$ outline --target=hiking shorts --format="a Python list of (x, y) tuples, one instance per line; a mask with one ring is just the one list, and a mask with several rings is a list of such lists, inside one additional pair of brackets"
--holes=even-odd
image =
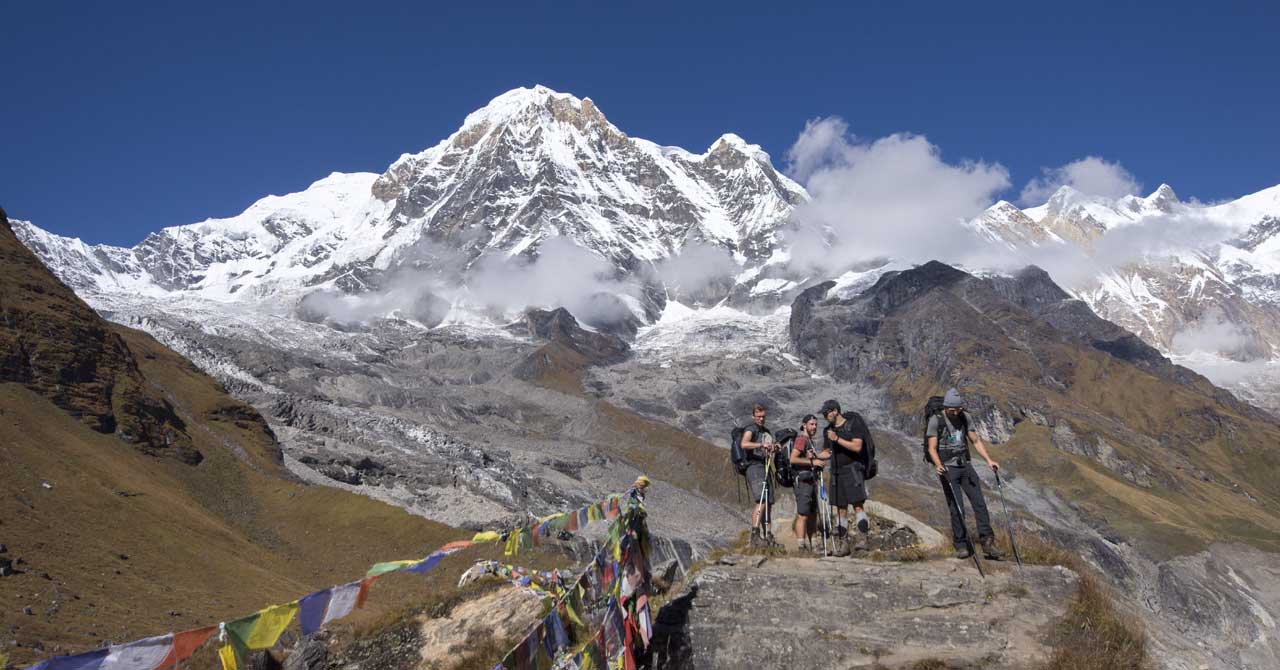
[(766, 478), (765, 466), (764, 462), (752, 462), (748, 467), (745, 473), (751, 500), (753, 505), (759, 504), (763, 491), (767, 491), (767, 503), (773, 505), (775, 492), (771, 478)]
[(801, 516), (810, 516), (816, 512), (818, 508), (818, 490), (816, 481), (812, 479), (804, 480), (797, 478), (794, 483), (793, 489), (795, 496), (797, 514)]
[(865, 483), (861, 467), (854, 465), (832, 471), (829, 494), (831, 499), (831, 504), (837, 508), (843, 508), (849, 505), (862, 505), (867, 498)]

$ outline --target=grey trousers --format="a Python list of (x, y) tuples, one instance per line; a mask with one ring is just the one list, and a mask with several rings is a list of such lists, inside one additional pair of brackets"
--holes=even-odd
[(959, 548), (965, 545), (967, 534), (962, 514), (964, 496), (969, 499), (975, 516), (979, 542), (995, 536), (992, 528), (979, 477), (973, 467), (971, 461), (962, 466), (947, 466), (946, 474), (938, 476), (948, 503), (950, 516), (953, 545)]

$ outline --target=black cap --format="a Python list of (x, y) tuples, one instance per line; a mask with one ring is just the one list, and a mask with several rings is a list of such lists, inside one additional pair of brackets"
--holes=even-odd
[(834, 399), (827, 399), (822, 405), (820, 411), (820, 415), (824, 417), (830, 412), (833, 411), (839, 412), (841, 408), (839, 403)]

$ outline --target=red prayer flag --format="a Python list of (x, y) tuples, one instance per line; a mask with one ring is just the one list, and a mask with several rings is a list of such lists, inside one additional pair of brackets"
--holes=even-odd
[(377, 580), (380, 576), (373, 576), (360, 580), (360, 586), (356, 601), (355, 608), (362, 608), (366, 602), (370, 588)]
[(168, 655), (157, 667), (161, 670), (166, 670), (191, 657), (217, 630), (218, 626), (208, 626), (208, 627), (175, 633), (173, 637), (172, 647)]

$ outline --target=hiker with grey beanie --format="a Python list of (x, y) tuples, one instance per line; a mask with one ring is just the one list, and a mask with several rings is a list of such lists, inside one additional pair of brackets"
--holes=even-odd
[(964, 407), (963, 399), (957, 389), (951, 388), (944, 394), (942, 411), (929, 417), (926, 429), (928, 455), (937, 472), (948, 503), (952, 530), (952, 541), (958, 558), (970, 558), (972, 551), (962, 514), (963, 502), (961, 491), (969, 500), (974, 512), (979, 541), (986, 559), (998, 560), (1003, 554), (996, 548), (994, 535), (979, 478), (971, 463), (970, 444), (993, 470), (999, 470), (999, 464), (990, 457), (984, 443), (975, 430), (976, 423)]

